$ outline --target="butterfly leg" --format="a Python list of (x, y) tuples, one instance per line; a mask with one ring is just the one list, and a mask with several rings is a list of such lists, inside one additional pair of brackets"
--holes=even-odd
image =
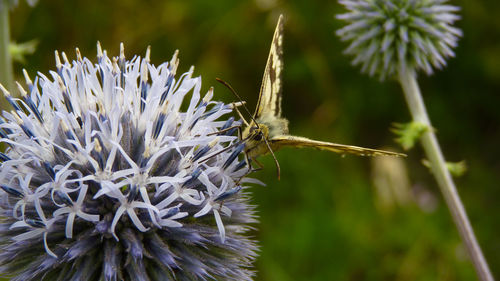
[[(251, 159), (250, 159), (246, 150), (244, 150), (244, 152), (245, 162), (246, 162), (249, 169), (249, 172), (244, 176), (248, 175), (248, 173), (253, 172), (253, 169), (251, 163)], [(241, 142), (245, 143), (246, 142), (248, 138), (244, 139), (243, 138), (242, 134), (243, 136), (241, 125), (238, 129), (238, 138)]]
[[(254, 158), (255, 159), (251, 159), (249, 158), (247, 153), (246, 152), (244, 153), (245, 157), (245, 162), (247, 163), (248, 169), (246, 173), (242, 176), (239, 179), (235, 184), (238, 185), (240, 184), (240, 181), (251, 173), (257, 171), (262, 170), (264, 166)], [(251, 163), (252, 160), (259, 165), (259, 168), (254, 168)]]
[(256, 168), (253, 168), (252, 166), (252, 171), (258, 171), (263, 169), (264, 167), (265, 166), (261, 163), (255, 158), (251, 159), (260, 167)]
[[(239, 184), (240, 181), (249, 174), (255, 171), (261, 170), (263, 167), (263, 165), (258, 162), (257, 161), (256, 159), (251, 159), (249, 156), (247, 151), (245, 149), (244, 151), (244, 155), (245, 161), (248, 167), (248, 171), (238, 180), (236, 184)], [(244, 140), (242, 135), (243, 135), (241, 126), (239, 127), (238, 128), (238, 140), (239, 138), (240, 142), (244, 143), (251, 137), (249, 136), (246, 138)], [(256, 169), (252, 167), (252, 165), (252, 160), (256, 161), (256, 163), (261, 167)]]

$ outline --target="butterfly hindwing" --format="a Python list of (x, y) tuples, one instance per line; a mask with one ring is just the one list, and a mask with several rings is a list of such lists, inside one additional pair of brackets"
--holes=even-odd
[(282, 60), (283, 50), (282, 46), (283, 42), (283, 16), (280, 15), (274, 34), (269, 53), (264, 73), (256, 109), (254, 116), (255, 119), (259, 119), (263, 116), (273, 116), (279, 118), (281, 115), (281, 110), (282, 80), (281, 76), (283, 68), (283, 58)]
[(308, 147), (335, 152), (341, 154), (353, 154), (363, 156), (405, 156), (404, 154), (374, 149), (365, 148), (356, 146), (333, 143), (313, 140), (304, 137), (285, 135), (281, 135), (279, 136), (274, 136), (270, 139), (271, 147), (281, 148), (285, 146), (296, 147)]

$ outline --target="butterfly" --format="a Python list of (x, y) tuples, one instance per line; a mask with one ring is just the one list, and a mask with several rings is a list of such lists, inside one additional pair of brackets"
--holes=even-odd
[(282, 87), (282, 81), (281, 76), (283, 69), (283, 62), (282, 58), (283, 48), (283, 15), (280, 15), (274, 34), (265, 68), (256, 109), (252, 119), (250, 123), (245, 121), (247, 126), (243, 131), (241, 136), (245, 143), (244, 151), (247, 157), (255, 162), (262, 167), (262, 165), (255, 159), (259, 156), (271, 153), (276, 163), (279, 177), (280, 173), (279, 163), (273, 153), (283, 147), (309, 147), (333, 152), (341, 154), (353, 154), (363, 156), (397, 156), (402, 157), (407, 156), (404, 154), (381, 150), (314, 140), (298, 136), (290, 135), (288, 128), (288, 120), (281, 115)]

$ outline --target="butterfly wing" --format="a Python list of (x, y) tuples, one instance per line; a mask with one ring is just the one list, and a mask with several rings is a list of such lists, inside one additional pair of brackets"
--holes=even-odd
[(281, 117), (281, 95), (282, 90), (281, 84), (282, 82), (281, 75), (283, 68), (282, 52), (283, 36), (283, 15), (280, 15), (273, 37), (264, 73), (259, 96), (255, 113), (254, 114), (254, 119), (258, 119), (264, 116), (268, 117), (273, 116), (277, 118)]
[(355, 146), (339, 144), (327, 142), (312, 140), (304, 137), (285, 135), (278, 135), (280, 136), (275, 136), (270, 139), (271, 146), (275, 150), (285, 146), (298, 147), (309, 147), (333, 152), (341, 154), (353, 154), (361, 156), (391, 156), (406, 157), (405, 154), (381, 150), (366, 148)]

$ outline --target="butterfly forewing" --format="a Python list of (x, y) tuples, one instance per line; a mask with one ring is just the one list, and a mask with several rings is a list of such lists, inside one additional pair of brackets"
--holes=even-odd
[(405, 156), (404, 154), (381, 150), (367, 148), (355, 146), (312, 140), (304, 137), (285, 135), (279, 136), (273, 136), (271, 140), (271, 147), (281, 148), (285, 146), (298, 147), (310, 147), (323, 150), (327, 150), (333, 152), (341, 154), (353, 154), (363, 156)]
[(255, 120), (265, 116), (273, 116), (279, 118), (281, 115), (281, 103), (282, 91), (281, 87), (282, 81), (281, 76), (283, 68), (282, 52), (283, 36), (283, 16), (280, 15), (274, 34), (269, 53), (264, 73), (257, 105), (254, 115)]

